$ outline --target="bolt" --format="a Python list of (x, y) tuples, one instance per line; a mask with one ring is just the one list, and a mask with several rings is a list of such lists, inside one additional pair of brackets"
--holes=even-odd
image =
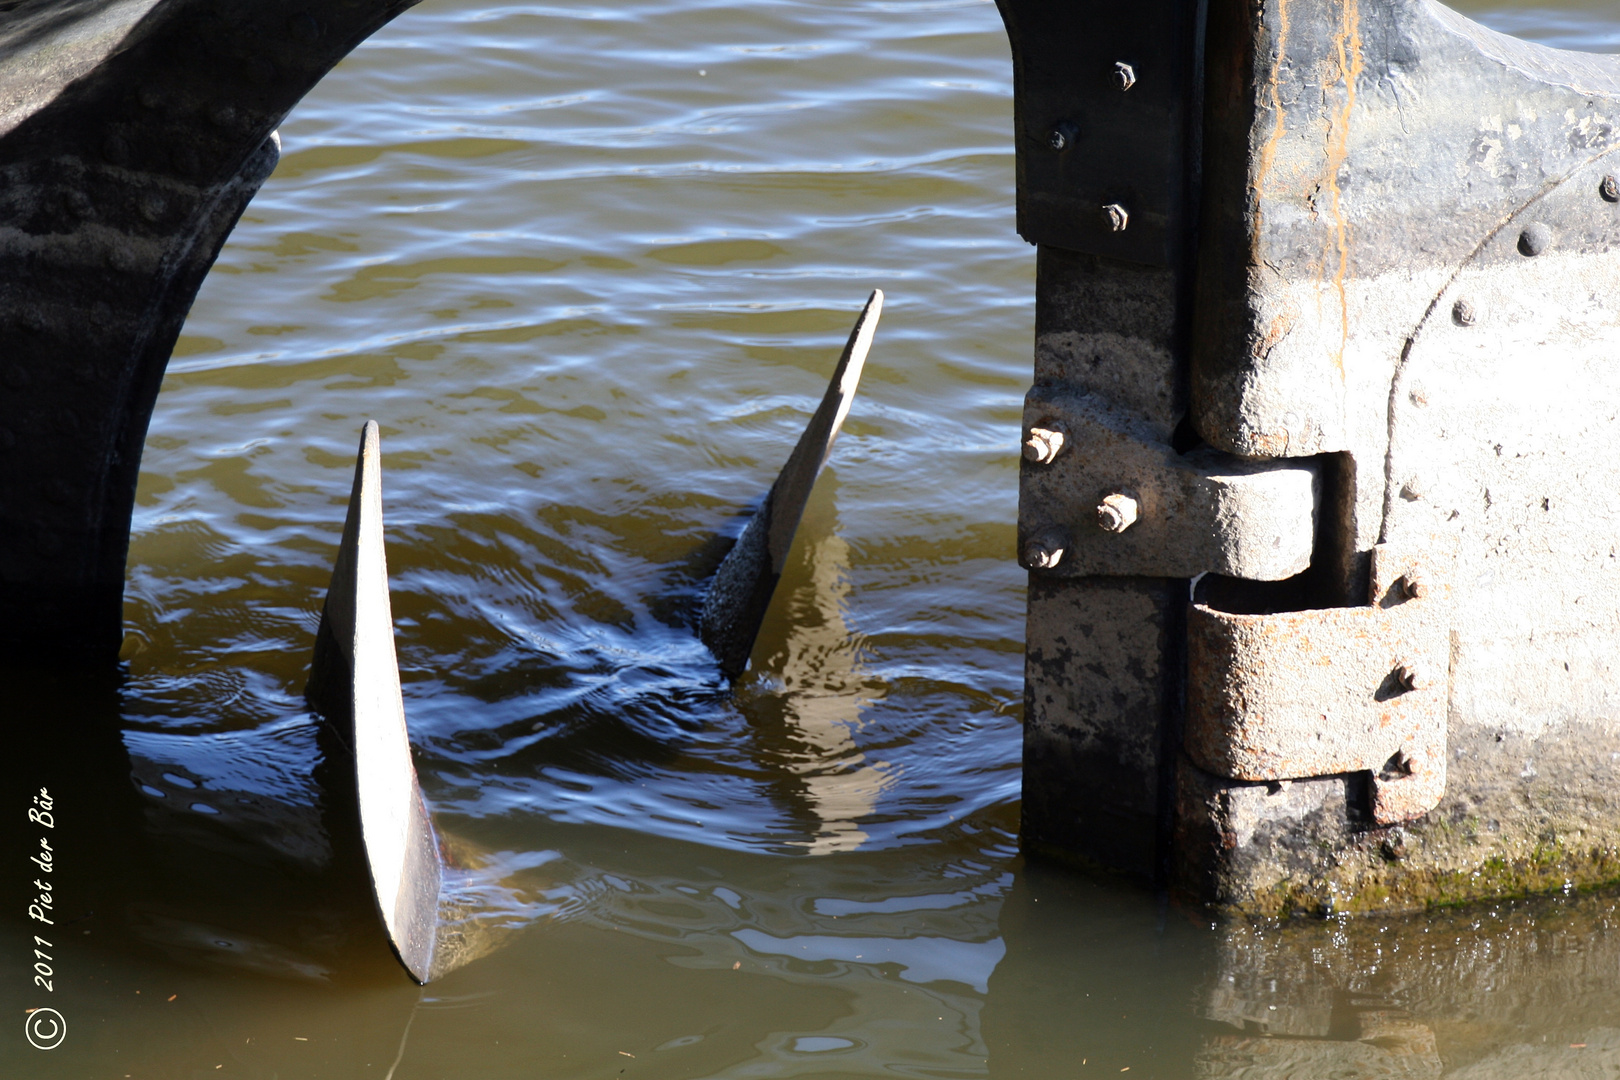
[(1529, 225), (1522, 231), (1518, 244), (1519, 251), (1526, 257), (1536, 257), (1550, 249), (1554, 240), (1553, 232), (1547, 225), (1537, 222)]
[(1047, 570), (1056, 567), (1061, 560), (1069, 544), (1069, 537), (1066, 531), (1060, 528), (1049, 528), (1033, 537), (1024, 545), (1022, 553), (1025, 567), (1032, 570)]
[(1431, 591), (1431, 584), (1427, 576), (1420, 567), (1415, 567), (1408, 570), (1402, 577), (1399, 582), (1400, 591), (1408, 598), (1417, 599), (1427, 596)]
[(1394, 673), (1399, 684), (1404, 690), (1411, 691), (1428, 689), (1433, 685), (1433, 681), (1426, 667), (1415, 659), (1403, 659), (1396, 665)]
[(1109, 533), (1122, 534), (1138, 520), (1139, 510), (1137, 500), (1129, 494), (1117, 491), (1104, 496), (1097, 505), (1097, 519), (1099, 527)]
[(1464, 327), (1470, 327), (1476, 324), (1478, 317), (1477, 311), (1472, 303), (1466, 299), (1458, 299), (1454, 305), (1452, 314), (1454, 322), (1458, 325)]
[(1058, 124), (1052, 128), (1048, 135), (1048, 146), (1055, 152), (1061, 152), (1069, 148), (1078, 137), (1078, 127), (1072, 123), (1066, 121)]
[(1132, 65), (1124, 62), (1119, 62), (1114, 65), (1113, 76), (1113, 82), (1120, 91), (1129, 91), (1136, 84), (1136, 76)]
[(1022, 452), (1024, 459), (1037, 464), (1049, 464), (1062, 452), (1066, 443), (1066, 431), (1059, 425), (1050, 423), (1046, 426), (1032, 426), (1023, 444)]
[(1113, 232), (1121, 232), (1127, 229), (1129, 221), (1129, 212), (1121, 205), (1116, 203), (1103, 206), (1102, 211), (1105, 221)]
[(1620, 178), (1613, 174), (1608, 174), (1602, 180), (1600, 186), (1600, 194), (1607, 202), (1620, 202)]

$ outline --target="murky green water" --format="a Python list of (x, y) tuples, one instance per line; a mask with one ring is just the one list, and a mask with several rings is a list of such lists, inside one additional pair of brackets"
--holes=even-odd
[[(120, 683), (27, 679), (16, 704), (39, 717), (39, 742), (15, 750), (17, 775), (56, 794), (57, 900), (50, 927), (7, 913), (0, 1008), (57, 1008), (70, 1034), (47, 1055), (0, 1031), (7, 1078), (982, 1077), (1611, 1076), (1620, 1068), (1620, 913), (1611, 897), (1574, 897), (1393, 922), (1216, 928), (1144, 891), (1025, 865), (1016, 853), (1023, 575), (1012, 560), (1018, 418), (1030, 366), (1034, 253), (1013, 234), (1010, 67), (995, 7), (979, 0), (779, 0), (753, 5), (635, 0), (600, 7), (428, 0), (357, 51), (283, 125), (284, 157), (209, 277), (170, 369), (146, 450), (130, 567), (128, 673)], [(300, 695), (364, 419), (382, 423), (394, 610), (417, 762), (438, 822), (473, 866), (456, 884), (485, 915), (471, 928), (490, 954), (420, 991), (394, 965), (353, 885), (353, 852), (332, 845), (313, 726)], [(764, 491), (818, 397), (855, 310), (873, 286), (890, 297), (859, 400), (816, 494), (750, 672), (734, 698), (673, 612), (694, 551)], [(1568, 47), (1620, 51), (1620, 8), (1590, 3), (1465, 5), (1496, 27)], [(20, 854), (4, 887), (19, 912), (34, 894)], [(62, 740), (54, 730), (63, 715), (105, 737)]]

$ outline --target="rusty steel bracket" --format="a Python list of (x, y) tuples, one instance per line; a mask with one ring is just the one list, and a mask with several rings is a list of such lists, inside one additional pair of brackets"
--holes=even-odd
[(1193, 201), (1191, 179), (1196, 173), (1203, 4), (1194, 0), (1138, 0), (1124, 18), (1115, 4), (1092, 0), (997, 0), (1013, 47), (1017, 176), (1017, 229), (1026, 241), (1157, 266), (1171, 266), (1190, 228)]
[(1186, 752), (1205, 771), (1238, 780), (1275, 782), (1363, 771), (1372, 772), (1372, 818), (1380, 825), (1416, 819), (1439, 803), (1446, 786), (1446, 732), (1450, 642), (1450, 560), (1435, 555), (1444, 545), (1426, 545), (1421, 552), (1387, 544), (1374, 548), (1370, 606), (1260, 614), (1233, 614), (1194, 601), (1189, 611)]
[(1089, 395), (1037, 387), (1026, 397), (1024, 459), (1021, 476), (1019, 551), (1024, 566), (1058, 576), (1139, 576), (1192, 578), (1206, 571), (1260, 581), (1283, 580), (1306, 570), (1311, 558), (1319, 487), (1316, 464), (1310, 461), (1254, 462), (1204, 448), (1183, 455), (1156, 438), (1147, 425)]

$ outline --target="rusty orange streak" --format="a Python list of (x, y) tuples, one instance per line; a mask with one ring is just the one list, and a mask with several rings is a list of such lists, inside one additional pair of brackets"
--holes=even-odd
[(1260, 249), (1264, 215), (1264, 188), (1275, 162), (1286, 127), (1286, 115), (1281, 101), (1280, 84), (1281, 72), (1286, 57), (1289, 33), (1289, 0), (1276, 0), (1277, 24), (1275, 39), (1275, 54), (1267, 79), (1267, 86), (1274, 122), (1273, 131), (1261, 150), (1259, 162), (1251, 183), (1251, 191), (1254, 204), (1252, 228), (1250, 238), (1250, 265), (1259, 265), (1263, 259)]
[(1359, 28), (1359, 0), (1341, 0), (1341, 22), (1335, 40), (1339, 68), (1345, 87), (1344, 107), (1337, 120), (1330, 129), (1325, 176), (1330, 195), (1330, 206), (1334, 218), (1338, 263), (1335, 281), (1341, 306), (1341, 343), (1336, 363), (1342, 381), (1344, 377), (1344, 358), (1348, 343), (1349, 319), (1346, 281), (1349, 254), (1348, 225), (1343, 209), (1337, 174), (1348, 158), (1349, 128), (1356, 100), (1356, 86), (1363, 69)]

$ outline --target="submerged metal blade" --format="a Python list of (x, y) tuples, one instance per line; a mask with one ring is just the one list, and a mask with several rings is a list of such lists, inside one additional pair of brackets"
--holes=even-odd
[(378, 425), (368, 421), (363, 431), (343, 536), (324, 607), (306, 697), (338, 730), (353, 754), (361, 835), (376, 903), (394, 950), (412, 977), (425, 984), (432, 971), (442, 873), (438, 844), (412, 762), (395, 651), (384, 546)]
[(714, 575), (703, 602), (698, 631), (728, 677), (737, 678), (744, 669), (782, 571), (809, 496), (851, 405), (881, 312), (884, 293), (874, 290), (856, 321), (821, 402), (764, 501)]

